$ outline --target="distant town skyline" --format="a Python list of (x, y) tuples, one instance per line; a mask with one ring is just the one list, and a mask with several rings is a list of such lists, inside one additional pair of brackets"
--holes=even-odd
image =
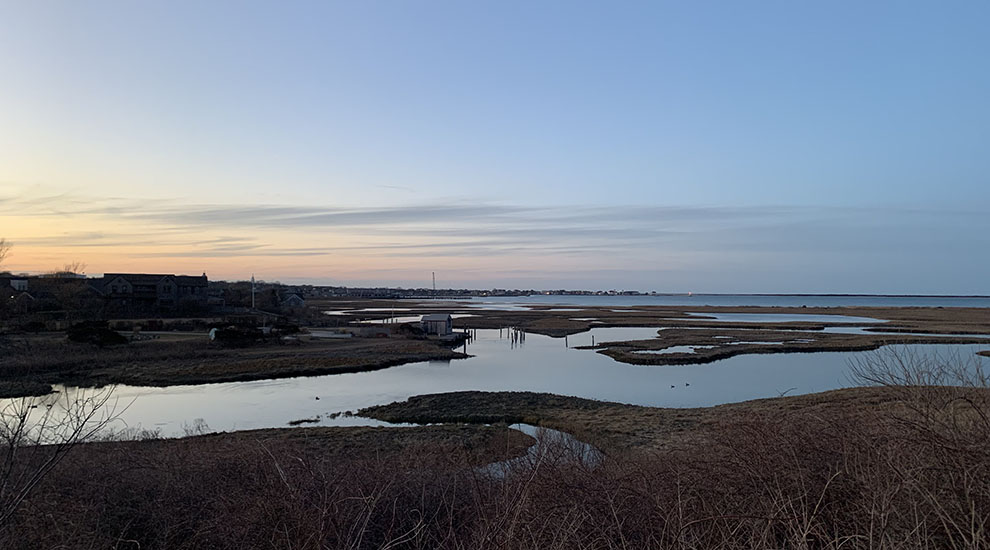
[(622, 6), (579, 2), (420, 3), (330, 2), (0, 2), (0, 236), (14, 245), (1, 269), (39, 273), (78, 260), (91, 272), (209, 273), (209, 277), (355, 286), (429, 287), (435, 270), (439, 288), (630, 289), (648, 292), (989, 294), (990, 156), (985, 153), (990, 117), (988, 4), (903, 2), (804, 4), (771, 2), (713, 5), (634, 2)]

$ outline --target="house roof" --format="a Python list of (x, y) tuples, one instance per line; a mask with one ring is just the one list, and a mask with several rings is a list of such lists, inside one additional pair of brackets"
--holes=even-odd
[(204, 287), (208, 286), (208, 279), (205, 274), (200, 276), (193, 276), (181, 275), (173, 276), (176, 283), (181, 286), (200, 286)]
[(426, 315), (423, 315), (421, 319), (422, 322), (433, 321), (442, 321), (447, 322), (445, 321), (452, 320), (450, 314), (430, 314)]
[(133, 284), (148, 285), (156, 284), (165, 279), (170, 278), (178, 285), (183, 286), (208, 286), (208, 279), (205, 274), (200, 276), (195, 276), (163, 274), (123, 273), (105, 273), (103, 277), (103, 281), (109, 281), (119, 277)]
[(155, 284), (166, 278), (171, 277), (170, 275), (162, 274), (139, 274), (117, 273), (108, 273), (103, 276), (104, 281), (110, 281), (119, 277), (132, 284), (148, 285)]

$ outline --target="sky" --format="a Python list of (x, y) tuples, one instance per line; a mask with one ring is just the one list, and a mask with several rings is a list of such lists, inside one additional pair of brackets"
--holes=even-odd
[(250, 278), (337, 285), (427, 287), (436, 271), (438, 287), (626, 289), (667, 292), (990, 294), (990, 145), (990, 2), (725, 2), (169, 1), (0, 1), (0, 236), (14, 245), (1, 269), (35, 273), (82, 261), (90, 273), (137, 271), (199, 274), (230, 280)]

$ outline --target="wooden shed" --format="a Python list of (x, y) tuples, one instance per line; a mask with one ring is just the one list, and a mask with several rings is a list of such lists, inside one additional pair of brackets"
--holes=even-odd
[(452, 324), (452, 318), (450, 314), (431, 314), (422, 316), (421, 321), (421, 326), (424, 332), (430, 335), (446, 336), (453, 333)]

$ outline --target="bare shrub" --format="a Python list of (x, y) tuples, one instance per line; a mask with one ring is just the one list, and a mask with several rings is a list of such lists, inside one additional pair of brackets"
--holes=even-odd
[(34, 397), (9, 400), (0, 409), (0, 515), (0, 527), (4, 526), (18, 507), (47, 474), (79, 443), (90, 440), (116, 418), (116, 405), (110, 401), (113, 391), (112, 387), (107, 389), (48, 395), (40, 398)]
[(862, 382), (880, 386), (899, 397), (898, 406), (889, 411), (889, 416), (898, 426), (893, 441), (899, 452), (890, 466), (902, 490), (911, 497), (919, 515), (917, 523), (936, 535), (947, 548), (979, 548), (990, 535), (990, 377), (987, 373), (984, 359), (976, 355), (964, 356), (957, 352), (921, 354), (906, 348), (880, 349), (853, 364), (853, 372)]
[(810, 549), (985, 548), (990, 510), (990, 453), (985, 419), (987, 389), (979, 387), (979, 367), (895, 352), (869, 356), (861, 366), (877, 387), (846, 390), (827, 398), (801, 397), (730, 409), (735, 412), (712, 419), (684, 444), (647, 452), (615, 449), (590, 461), (566, 442), (540, 437), (540, 446), (499, 472), (479, 467), (466, 452), (426, 446), (399, 453), (352, 457), (346, 452), (329, 457), (324, 446), (296, 438), (208, 435), (178, 440), (122, 441), (84, 445), (37, 486), (39, 497), (28, 500), (0, 538), (1, 547), (233, 548), (592, 549), (632, 548), (709, 549), (777, 548)]

